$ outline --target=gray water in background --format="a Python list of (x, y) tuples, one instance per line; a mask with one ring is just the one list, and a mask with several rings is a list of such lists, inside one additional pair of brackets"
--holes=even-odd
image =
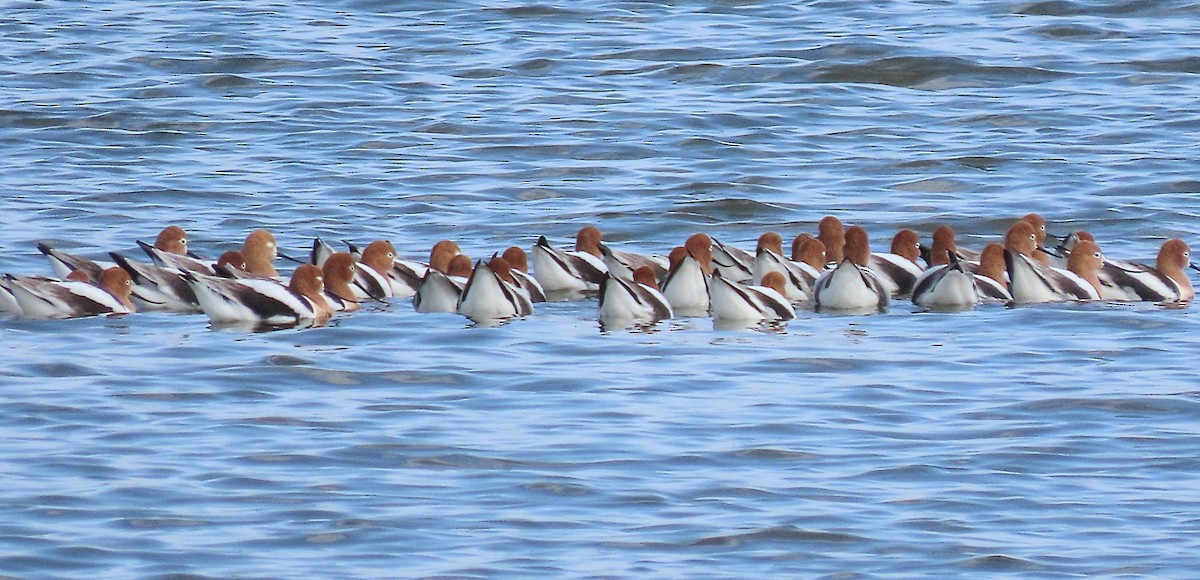
[[(715, 329), (707, 318), (667, 321), (648, 333), (600, 332), (593, 301), (541, 304), (533, 317), (495, 328), (473, 328), (455, 315), (419, 315), (399, 301), (337, 320), (329, 328), (256, 334), (210, 329), (204, 316), (148, 313), (123, 318), (44, 322), (0, 321), (0, 483), (0, 573), (21, 577), (197, 575), (214, 577), (527, 576), (722, 577), (856, 575), (1193, 575), (1199, 564), (1200, 494), (1195, 312), (1144, 305), (1050, 306), (929, 315), (899, 302), (884, 316), (848, 317), (807, 313), (775, 332)], [(1058, 233), (1086, 227), (1110, 256), (1150, 261), (1165, 238), (1197, 239), (1200, 43), (1195, 2), (827, 2), (799, 4), (725, 2), (445, 3), (435, 10), (399, 3), (8, 2), (0, 19), (1, 252), (4, 272), (47, 273), (37, 240), (94, 256), (134, 250), (169, 222), (187, 228), (195, 251), (216, 256), (257, 227), (270, 227), (294, 254), (318, 235), (331, 240), (390, 238), (405, 256), (422, 257), (437, 239), (455, 237), (474, 258), (545, 235), (563, 245), (583, 223), (595, 223), (621, 248), (662, 253), (696, 230), (747, 247), (767, 228), (793, 236), (831, 212), (869, 229), (880, 246), (901, 226), (923, 233), (949, 222), (969, 248), (997, 239), (1015, 217), (1038, 210)]]

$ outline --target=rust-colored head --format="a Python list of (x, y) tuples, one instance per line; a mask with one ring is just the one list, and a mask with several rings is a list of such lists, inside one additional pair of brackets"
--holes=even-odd
[(188, 250), (186, 233), (181, 227), (174, 225), (170, 225), (163, 229), (158, 235), (154, 245), (156, 249), (175, 254), (186, 254)]
[(526, 252), (521, 247), (513, 246), (508, 248), (503, 252), (502, 256), (509, 264), (512, 269), (522, 272), (528, 273), (528, 260)]
[(859, 266), (865, 267), (869, 265), (870, 255), (869, 236), (865, 229), (860, 226), (852, 226), (845, 231), (845, 236), (844, 257), (849, 259), (855, 264)]
[(792, 243), (791, 258), (794, 261), (801, 261), (800, 254), (801, 256), (801, 248), (806, 240), (815, 239), (809, 233), (801, 233), (795, 237)]
[(1182, 300), (1191, 300), (1194, 296), (1194, 291), (1186, 270), (1191, 265), (1190, 258), (1190, 250), (1187, 244), (1181, 239), (1172, 239), (1165, 242), (1160, 249), (1157, 259), (1156, 266), (1158, 270), (1172, 279), (1180, 290)]
[(65, 278), (66, 280), (71, 281), (91, 283), (93, 282), (92, 277), (85, 271), (81, 269), (77, 269), (69, 272)]
[(273, 264), (277, 256), (277, 245), (275, 236), (269, 231), (265, 229), (258, 229), (248, 235), (243, 244), (242, 253), (245, 258), (248, 272), (256, 276), (275, 277), (278, 273)]
[(759, 237), (756, 248), (756, 254), (764, 249), (773, 251), (782, 256), (782, 238), (779, 233), (772, 231), (768, 231)]
[(668, 256), (669, 268), (673, 268), (688, 255), (687, 247), (681, 246), (675, 246), (671, 251)]
[(915, 231), (908, 229), (901, 229), (893, 238), (891, 246), (891, 253), (902, 257), (916, 264), (920, 256), (920, 240), (919, 236)]
[(246, 259), (240, 251), (234, 250), (229, 250), (220, 255), (216, 263), (220, 267), (229, 267), (243, 271), (247, 271)]
[(338, 252), (329, 256), (321, 267), (324, 278), (323, 282), (329, 292), (343, 299), (354, 297), (350, 284), (354, 277), (357, 265), (353, 256), (346, 252)]
[(127, 308), (133, 312), (134, 306), (130, 300), (132, 292), (133, 284), (132, 279), (128, 272), (121, 268), (113, 266), (102, 271), (98, 283), (99, 286), (114, 296)]
[(1021, 254), (1032, 257), (1038, 245), (1034, 226), (1023, 220), (1013, 224), (1006, 233), (1004, 248), (1012, 252)]
[(1043, 246), (1046, 236), (1046, 222), (1043, 217), (1036, 213), (1030, 213), (1020, 218), (1024, 221), (1033, 226), (1038, 245)]
[(1103, 267), (1104, 258), (1099, 247), (1095, 242), (1083, 240), (1072, 250), (1067, 263), (1067, 269), (1091, 283), (1098, 293), (1102, 291), (1098, 278), (1098, 272)]
[(494, 256), (488, 261), (488, 266), (496, 275), (500, 279), (511, 284), (516, 284), (511, 273), (511, 266), (502, 256)]
[(1156, 264), (1157, 269), (1161, 272), (1166, 273), (1185, 269), (1190, 264), (1190, 250), (1187, 244), (1181, 239), (1171, 239), (1163, 243), (1158, 254)]
[(430, 252), (429, 265), (433, 269), (443, 273), (449, 274), (449, 264), (452, 258), (462, 253), (457, 243), (451, 240), (442, 240), (434, 244)]
[(377, 272), (381, 273), (385, 273), (389, 271), (393, 268), (396, 252), (394, 247), (388, 240), (377, 240), (370, 243), (362, 252), (360, 260), (361, 262)]
[(845, 242), (845, 229), (841, 221), (834, 216), (826, 216), (818, 223), (818, 238), (825, 246), (827, 256), (829, 260), (836, 263), (840, 263), (843, 259)]
[(1007, 278), (1007, 269), (1004, 254), (1004, 247), (997, 243), (990, 243), (985, 246), (981, 252), (979, 258), (979, 263), (978, 274), (990, 278), (1006, 288), (1008, 287)]
[(470, 258), (462, 253), (454, 256), (449, 260), (445, 274), (449, 276), (453, 276), (467, 278), (472, 274), (474, 267)]
[(583, 227), (577, 232), (575, 250), (581, 252), (585, 252), (593, 255), (597, 257), (602, 257), (600, 250), (600, 244), (602, 241), (602, 233), (596, 226), (589, 225)]
[(324, 294), (325, 289), (324, 282), (324, 276), (320, 268), (311, 264), (301, 264), (293, 273), (289, 285), (292, 290), (308, 299), (313, 306), (315, 318), (319, 321), (327, 320), (332, 313)]
[(648, 266), (644, 265), (637, 268), (633, 271), (633, 280), (637, 283), (655, 289), (659, 289), (657, 281), (657, 277), (653, 269)]
[(710, 237), (703, 233), (696, 233), (689, 237), (686, 241), (684, 246), (688, 254), (692, 256), (699, 263), (702, 270), (707, 274), (711, 274), (712, 268), (712, 241)]
[(954, 229), (947, 225), (942, 225), (935, 229), (932, 235), (932, 244), (930, 252), (930, 265), (945, 265), (950, 263), (949, 253), (957, 253)]
[[(1023, 216), (1022, 220), (1030, 224), (1033, 228), (1036, 241), (1036, 247), (1043, 249), (1046, 237), (1046, 222), (1039, 214), (1031, 213)], [(1046, 265), (1050, 265), (1050, 255), (1044, 252), (1036, 251), (1029, 254), (1038, 262)]]
[(818, 239), (810, 237), (803, 242), (799, 249), (799, 254), (798, 259), (794, 258), (794, 261), (803, 262), (819, 272), (824, 270), (828, 262), (826, 249), (823, 243)]
[(772, 271), (763, 275), (760, 284), (761, 286), (773, 289), (782, 296), (785, 295), (786, 280), (780, 272), (776, 271)]

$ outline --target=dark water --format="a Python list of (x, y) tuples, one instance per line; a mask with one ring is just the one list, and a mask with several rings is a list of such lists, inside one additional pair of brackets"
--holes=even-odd
[[(534, 317), (495, 328), (472, 328), (456, 315), (420, 315), (401, 301), (337, 320), (329, 328), (256, 334), (210, 329), (204, 316), (147, 313), (120, 319), (0, 323), (5, 362), (0, 368), (0, 573), (21, 577), (197, 575), (215, 577), (551, 576), (702, 577), (909, 575), (1192, 575), (1200, 562), (1200, 398), (1196, 394), (1196, 312), (1145, 305), (1052, 306), (923, 315), (904, 302), (875, 317), (825, 316), (808, 312), (776, 332), (715, 329), (709, 319), (668, 320), (649, 333), (599, 332), (593, 301), (539, 305)], [(623, 248), (663, 252), (697, 229), (747, 247), (767, 228), (793, 236), (830, 212), (868, 228), (881, 246), (897, 228), (952, 224), (965, 246), (980, 247), (1029, 210), (1046, 215), (1053, 231), (1091, 230), (1109, 256), (1150, 260), (1163, 239), (1179, 236), (1195, 246), (1200, 196), (1200, 40), (1195, 2), (663, 2), (427, 4), (363, 3), (7, 2), (0, 23), (1, 270), (48, 273), (33, 244), (43, 240), (89, 255), (133, 250), (169, 222), (186, 227), (194, 250), (215, 256), (256, 227), (269, 227), (296, 254), (317, 235), (334, 240), (390, 238), (404, 254), (420, 258), (437, 239), (455, 237), (475, 257), (546, 234), (560, 244), (588, 222)]]

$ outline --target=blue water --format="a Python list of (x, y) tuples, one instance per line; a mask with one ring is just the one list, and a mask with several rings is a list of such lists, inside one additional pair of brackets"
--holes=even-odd
[[(875, 317), (802, 313), (786, 327), (756, 331), (716, 328), (706, 317), (664, 321), (648, 332), (600, 332), (593, 301), (540, 304), (532, 318), (480, 329), (457, 315), (416, 314), (405, 299), (337, 319), (327, 328), (255, 334), (210, 328), (205, 316), (146, 313), (115, 319), (0, 321), (0, 516), (0, 574), (18, 577), (339, 577), (494, 576), (739, 577), (898, 575), (1191, 576), (1200, 564), (1200, 410), (1194, 358), (1198, 345), (1195, 310), (1108, 304), (979, 309), (959, 314), (918, 313), (904, 301)], [(663, 2), (414, 4), (364, 1), (333, 3), (208, 2), (7, 3), (0, 24), (1, 271), (48, 274), (37, 241), (96, 257), (136, 248), (170, 222), (188, 229), (194, 251), (216, 256), (259, 226), (275, 230), (284, 249), (300, 255), (315, 235), (334, 240), (390, 239), (404, 255), (420, 259), (437, 239), (455, 238), (473, 258), (547, 235), (558, 245), (591, 222), (620, 248), (663, 253), (697, 230), (747, 248), (767, 228), (793, 237), (829, 213), (866, 227), (880, 247), (902, 226), (927, 235), (941, 222), (954, 226), (964, 247), (981, 247), (1030, 210), (1047, 216), (1052, 232), (1089, 229), (1109, 256), (1150, 261), (1165, 238), (1181, 237), (1197, 247), (1200, 47), (1195, 2)]]

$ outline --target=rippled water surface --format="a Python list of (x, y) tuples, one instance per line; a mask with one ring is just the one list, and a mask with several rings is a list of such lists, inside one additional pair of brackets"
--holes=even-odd
[[(1196, 310), (1105, 304), (919, 313), (905, 301), (874, 317), (802, 313), (783, 329), (727, 330), (702, 317), (664, 321), (648, 332), (600, 331), (593, 301), (540, 304), (531, 318), (478, 329), (458, 315), (417, 315), (405, 299), (337, 319), (327, 328), (254, 334), (210, 327), (205, 316), (146, 313), (115, 319), (0, 321), (0, 474), (0, 573), (22, 577), (197, 575), (213, 577), (541, 576), (718, 577), (857, 575), (1192, 575), (1200, 564), (1200, 399), (1196, 392)], [(453, 237), (475, 258), (544, 235), (564, 245), (582, 224), (594, 223), (620, 248), (662, 253), (698, 229), (747, 248), (767, 228), (794, 236), (831, 212), (869, 229), (880, 247), (901, 226), (923, 233), (949, 222), (965, 246), (980, 247), (1029, 210), (1049, 217), (1052, 231), (1091, 230), (1109, 256), (1149, 261), (1168, 236), (1198, 244), (1200, 114), (1199, 5), (1193, 2), (762, 2), (411, 3), (206, 2), (6, 3), (0, 22), (0, 142), (6, 161), (0, 180), (0, 271), (49, 273), (34, 244), (42, 240), (89, 256), (129, 252), (170, 222), (188, 229), (194, 251), (212, 255), (236, 245), (253, 227), (271, 227), (287, 250), (301, 254), (313, 237), (361, 242), (389, 237), (404, 255), (421, 258), (438, 238)]]

